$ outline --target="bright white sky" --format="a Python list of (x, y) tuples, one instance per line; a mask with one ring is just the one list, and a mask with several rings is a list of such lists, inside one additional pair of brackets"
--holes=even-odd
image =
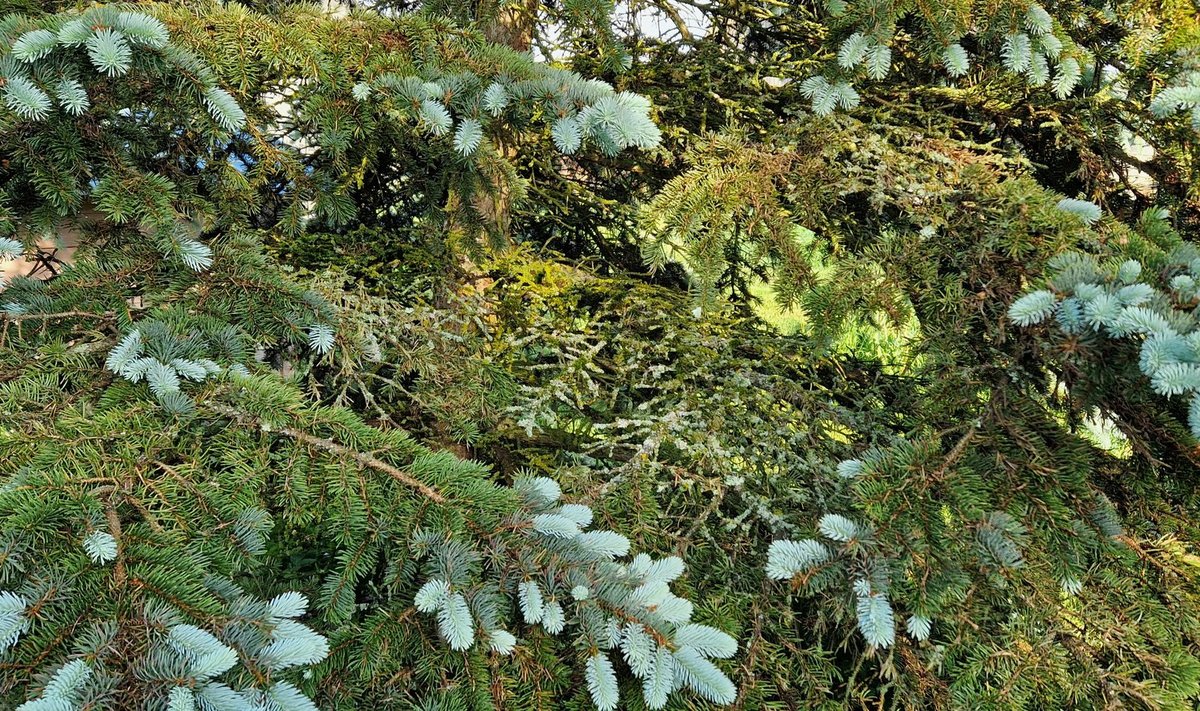
[[(624, 1), (616, 3), (616, 18), (628, 18), (633, 15), (632, 20), (644, 35), (661, 38), (674, 36), (677, 32), (675, 25), (667, 16), (656, 8), (645, 7), (643, 3), (636, 3), (644, 7), (636, 12), (631, 11), (631, 3)], [(700, 11), (691, 5), (677, 4), (670, 4), (683, 20), (690, 32), (698, 39), (707, 33), (708, 20)]]
[[(678, 31), (674, 22), (657, 8), (647, 6), (646, 0), (616, 0), (613, 20), (620, 25), (629, 28), (636, 27), (641, 35), (662, 39), (678, 38)], [(691, 5), (670, 3), (670, 0), (659, 0), (664, 4), (669, 4), (682, 19), (684, 24), (695, 39), (700, 39), (707, 33), (709, 22), (701, 11)], [(347, 12), (351, 3), (346, 0), (321, 0), (326, 8), (335, 12)], [(546, 39), (551, 46), (555, 46), (557, 33), (554, 26), (543, 27)], [(546, 57), (536, 46), (533, 51), (536, 60), (545, 61)], [(371, 0), (361, 0), (356, 4), (369, 5)]]
[[(626, 0), (620, 0), (615, 4), (614, 19), (619, 26), (636, 27), (642, 35), (657, 38), (677, 38), (678, 31), (674, 22), (657, 8), (649, 7), (643, 2), (630, 2)], [(694, 6), (679, 4), (671, 4), (672, 8), (677, 12), (696, 40), (707, 34), (708, 26), (707, 18)], [(546, 38), (553, 45), (557, 34), (555, 26), (545, 27)], [(543, 62), (546, 58), (536, 46), (534, 52), (535, 59)], [(556, 60), (563, 57), (555, 55)]]

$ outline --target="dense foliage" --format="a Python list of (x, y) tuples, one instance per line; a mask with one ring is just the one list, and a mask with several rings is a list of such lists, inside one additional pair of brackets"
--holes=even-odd
[(244, 2), (0, 3), (0, 256), (16, 275), (0, 289), (0, 706), (24, 709), (423, 709), (1194, 708), (1200, 701), (1200, 447), (1200, 252), (1192, 241), (1200, 218), (1200, 17), (1178, 0), (1030, 3), (741, 2), (365, 3)]

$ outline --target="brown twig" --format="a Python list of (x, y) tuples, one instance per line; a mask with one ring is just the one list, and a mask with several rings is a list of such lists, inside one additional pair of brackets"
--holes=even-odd
[(116, 318), (115, 312), (107, 312), (99, 313), (75, 310), (52, 313), (38, 313), (20, 314), (0, 313), (0, 320), (18, 322), (33, 320), (46, 320), (77, 317), (101, 320), (110, 320)]
[(126, 572), (124, 564), (124, 549), (120, 519), (115, 507), (110, 499), (105, 505), (106, 518), (110, 529), (110, 533), (116, 542), (117, 552), (114, 568), (114, 577), (117, 587), (124, 587), (126, 580)]
[(377, 470), (387, 474), (397, 481), (405, 485), (418, 490), (428, 498), (437, 503), (445, 503), (446, 499), (440, 493), (396, 467), (385, 462), (367, 453), (359, 452), (339, 444), (329, 439), (317, 437), (308, 433), (289, 427), (278, 428), (278, 432), (303, 442), (311, 446), (337, 455), (351, 458), (363, 466)]
[[(439, 492), (400, 469), (365, 452), (360, 452), (337, 443), (331, 439), (318, 437), (295, 428), (286, 426), (277, 428), (270, 427), (267, 423), (261, 423), (266, 431), (274, 431), (318, 449), (334, 454), (352, 459), (361, 466), (385, 473), (403, 485), (416, 489), (432, 501), (440, 504), (446, 502), (446, 498)], [(241, 421), (249, 419), (258, 419), (229, 407), (213, 404), (211, 409), (225, 416)]]

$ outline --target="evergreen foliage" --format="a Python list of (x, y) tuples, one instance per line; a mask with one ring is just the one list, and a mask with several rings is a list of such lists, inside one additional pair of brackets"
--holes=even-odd
[(525, 5), (376, 2), (353, 10), (289, 2), (49, 3), (0, 2), (0, 265), (19, 271), (0, 291), (0, 707), (26, 709), (352, 709), (1193, 708), (1200, 697), (1200, 583), (1196, 567), (1200, 363), (1196, 61), (1200, 20), (1174, 2), (926, 7), (915, 3), (655, 3), (665, 34), (622, 20), (605, 0)]
[[(1195, 307), (1200, 296), (1197, 285), (1200, 252), (1191, 244), (1181, 241), (1167, 223), (1167, 212), (1153, 209), (1142, 216), (1141, 230), (1158, 235), (1159, 242), (1151, 253), (1155, 268), (1148, 270), (1138, 260), (1126, 260), (1106, 268), (1091, 254), (1066, 254), (1058, 259), (1049, 276), (1053, 290), (1037, 290), (1023, 296), (1009, 308), (1009, 317), (1023, 327), (1047, 322), (1052, 314), (1058, 315), (1055, 326), (1067, 338), (1093, 332), (1109, 338), (1138, 343), (1137, 365), (1151, 390), (1164, 397), (1185, 396), (1190, 402), (1186, 419), (1194, 437), (1200, 439), (1200, 413), (1197, 394), (1200, 390), (1200, 358), (1195, 349), (1197, 344)], [(1098, 209), (1083, 218), (1091, 223), (1098, 214)], [(1140, 281), (1153, 275), (1160, 275), (1157, 281)]]
[[(253, 359), (254, 348), (286, 350), (302, 344), (321, 356), (336, 347), (331, 305), (286, 277), (262, 254), (253, 228), (237, 211), (304, 160), (301, 147), (242, 130), (267, 116), (262, 107), (247, 112), (192, 49), (175, 43), (193, 28), (254, 23), (258, 31), (286, 36), (287, 21), (256, 17), (241, 9), (130, 8), (108, 6), (36, 20), (12, 19), (5, 26), (13, 51), (30, 73), (7, 76), (10, 113), (2, 127), (6, 146), (24, 145), (5, 166), (5, 191), (23, 196), (7, 219), (9, 256), (23, 252), (26, 236), (94, 211), (73, 269), (51, 282), (17, 278), (1, 296), (8, 317), (42, 322), (4, 339), (6, 413), (0, 430), (7, 477), (4, 538), (16, 547), (35, 546), (40, 553), (4, 576), (24, 592), (7, 591), (4, 630), (14, 665), (70, 660), (25, 708), (73, 704), (85, 689), (90, 704), (142, 703), (180, 708), (312, 708), (323, 677), (310, 669), (331, 655), (326, 637), (294, 619), (307, 613), (304, 596), (285, 591), (262, 603), (239, 585), (268, 592), (276, 583), (253, 573), (324, 527), (332, 568), (322, 575), (294, 570), (290, 580), (315, 592), (317, 624), (330, 622), (343, 654), (371, 645), (367, 628), (345, 626), (355, 610), (355, 583), (379, 555), (407, 560), (410, 547), (430, 560), (417, 608), (436, 613), (438, 633), (453, 651), (472, 648), (479, 625), (496, 653), (511, 654), (517, 639), (497, 626), (502, 602), (477, 575), (479, 556), (459, 539), (439, 537), (467, 523), (434, 513), (425, 529), (413, 492), (440, 506), (468, 499), (485, 531), (506, 508), (515, 515), (520, 495), (487, 483), (480, 467), (426, 450), (403, 434), (374, 431), (345, 410), (305, 406), (296, 390)], [(630, 542), (612, 531), (579, 532), (592, 519), (586, 506), (559, 506), (549, 495), (512, 543), (530, 552), (508, 562), (530, 572), (552, 569), (598, 591), (587, 603), (594, 635), (604, 632), (603, 606), (671, 605), (690, 610), (663, 585), (628, 603), (624, 597), (645, 583), (605, 584)], [(529, 65), (518, 95), (543, 94), (550, 77), (578, 101), (591, 137), (611, 149), (657, 142), (643, 118), (648, 104), (561, 72), (538, 73)], [(74, 373), (51, 430), (65, 437), (49, 449), (19, 453), (39, 400), (23, 396), (41, 376), (20, 370), (28, 354), (45, 349)], [(173, 143), (151, 130), (130, 141), (117, 130), (89, 132), (75, 117), (189, 126), (194, 139)], [(292, 443), (296, 477), (282, 500), (271, 482), (274, 458), (252, 454), (262, 436)], [(117, 449), (157, 437), (166, 448), (146, 463), (157, 473), (129, 471)], [(436, 139), (449, 128), (449, 109), (427, 97), (418, 104)], [(373, 518), (412, 543), (383, 546), (360, 539)], [(465, 118), (455, 140), (460, 154), (480, 149), (484, 126)], [(565, 630), (566, 612), (551, 600), (540, 622), (552, 634)], [(65, 111), (60, 118), (37, 81), (58, 81)], [(61, 336), (80, 326), (94, 337), (83, 347), (63, 350)], [(47, 515), (63, 523), (58, 544), (46, 542), (37, 522)], [(297, 528), (296, 544), (269, 537), (278, 516)], [(686, 624), (688, 616), (643, 610), (650, 624)], [(412, 576), (404, 574), (389, 597), (407, 607)], [(35, 151), (42, 141), (65, 141), (76, 148), (48, 156)], [(406, 459), (413, 476), (369, 452), (381, 449)], [(376, 471), (382, 478), (347, 489), (350, 472)], [(36, 696), (35, 686), (4, 684), (17, 701)], [(335, 23), (303, 9), (290, 22)], [(66, 487), (59, 496), (39, 496), (53, 481)], [(67, 402), (97, 386), (100, 399)], [(393, 72), (380, 89), (408, 86)], [(288, 181), (322, 180), (307, 168)], [(82, 540), (62, 534), (101, 526)], [(140, 478), (135, 491), (118, 482), (125, 475)], [(307, 408), (313, 421), (294, 420), (296, 407)], [(426, 96), (448, 89), (425, 81)], [(444, 80), (457, 87), (469, 78), (457, 74)], [(179, 261), (148, 258), (156, 250)], [(309, 667), (302, 678), (289, 671)]]

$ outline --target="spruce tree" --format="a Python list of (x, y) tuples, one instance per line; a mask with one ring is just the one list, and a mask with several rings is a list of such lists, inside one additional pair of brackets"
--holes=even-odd
[(666, 35), (592, 0), (562, 4), (217, 2), (41, 3), (0, 2), (0, 259), (15, 272), (0, 295), (0, 706), (27, 709), (1021, 708), (1191, 708), (1200, 696), (1200, 583), (1195, 572), (1197, 411), (1196, 93), (1200, 23), (1174, 2), (930, 7), (919, 3), (654, 3)]
[[(577, 126), (576, 143), (609, 152), (655, 145), (658, 135), (639, 97), (550, 68), (424, 17), (334, 19), (307, 7), (269, 18), (237, 7), (113, 6), (29, 18), (10, 14), (4, 23), (5, 258), (20, 257), (40, 236), (74, 228), (84, 235), (66, 272), (48, 281), (19, 276), (2, 292), (4, 385), (5, 695), (21, 708), (296, 709), (435, 699), (446, 683), (464, 688), (454, 698), (501, 704), (508, 693), (478, 677), (487, 659), (514, 654), (517, 600), (527, 626), (576, 639), (597, 706), (612, 709), (618, 696), (610, 656), (619, 648), (647, 684), (647, 704), (660, 709), (671, 692), (687, 687), (711, 700), (733, 701), (733, 684), (707, 658), (730, 656), (737, 644), (720, 630), (690, 623), (692, 604), (671, 592), (683, 562), (630, 555), (630, 541), (616, 532), (593, 528), (589, 507), (563, 503), (553, 479), (525, 476), (506, 486), (493, 482), (484, 466), (423, 447), (402, 431), (374, 429), (349, 410), (312, 403), (269, 366), (272, 358), (316, 359), (336, 345), (337, 312), (327, 301), (283, 272), (262, 249), (264, 230), (295, 231), (311, 220), (340, 225), (355, 211), (343, 188), (347, 165), (368, 165), (376, 152), (391, 150), (381, 133), (432, 155), (457, 155), (442, 197), (457, 233), (497, 221), (479, 202), (507, 185), (502, 159), (485, 137), (551, 110)], [(203, 55), (231, 38), (262, 53), (233, 60)], [(407, 689), (384, 681), (409, 667), (424, 682)], [(369, 36), (382, 47), (374, 56), (360, 53)], [(380, 143), (364, 146), (353, 139), (369, 132)], [(340, 35), (342, 41), (316, 45), (312, 37)]]

